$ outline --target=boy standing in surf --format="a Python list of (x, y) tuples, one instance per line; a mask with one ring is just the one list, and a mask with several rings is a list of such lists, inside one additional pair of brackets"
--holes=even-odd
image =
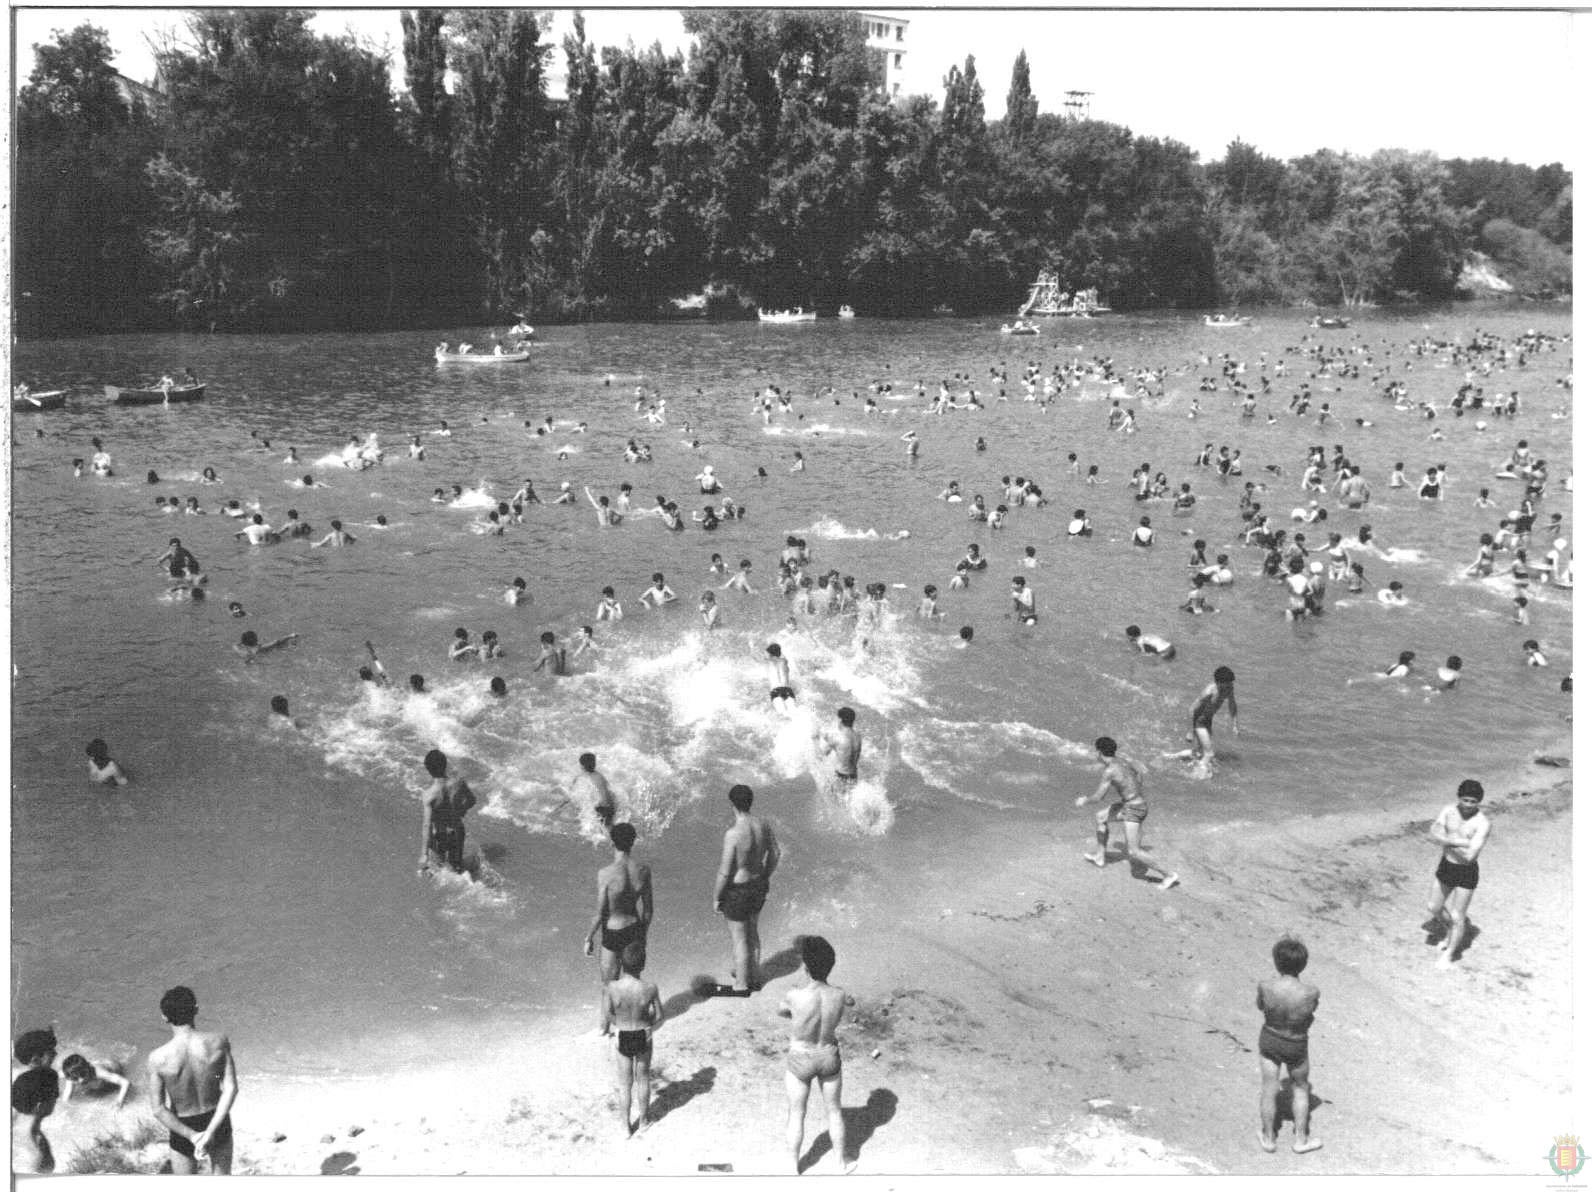
[(1231, 727), (1234, 734), (1238, 734), (1238, 712), (1234, 690), (1235, 678), (1234, 672), (1226, 666), (1218, 666), (1213, 673), (1213, 682), (1204, 689), (1191, 709), (1192, 728), (1191, 735), (1196, 745), (1185, 755), (1193, 761), (1214, 762), (1215, 754), (1212, 736), (1215, 715), (1225, 702), (1229, 710)]
[(420, 873), (427, 874), (435, 863), (457, 872), (463, 872), (465, 831), (463, 816), (477, 803), (474, 794), (463, 779), (447, 777), (448, 758), (441, 750), (432, 749), (424, 757), (423, 764), (432, 781), (422, 798), (422, 849), (419, 860)]

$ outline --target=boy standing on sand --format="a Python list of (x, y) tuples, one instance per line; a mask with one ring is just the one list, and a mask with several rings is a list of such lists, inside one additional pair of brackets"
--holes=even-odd
[[(625, 945), (619, 959), (621, 974), (604, 985), (601, 1001), (603, 1034), (616, 1027), (616, 1076), (620, 1114), (627, 1138), (647, 1128), (650, 1105), (650, 1063), (652, 1055), (652, 1032), (663, 1020), (663, 1010), (656, 984), (640, 980), (645, 961), (645, 951), (642, 942), (633, 941)], [(633, 1124), (630, 1113), (633, 1097), (639, 1106), (639, 1115)]]
[(1277, 1098), (1284, 1069), (1290, 1081), (1295, 1138), (1293, 1150), (1301, 1154), (1321, 1149), (1322, 1141), (1309, 1135), (1310, 1100), (1308, 1034), (1319, 1000), (1319, 990), (1298, 978), (1308, 961), (1308, 951), (1302, 941), (1286, 935), (1271, 949), (1278, 976), (1259, 982), (1255, 1006), (1265, 1015), (1258, 1046), (1261, 1080), (1259, 1144), (1268, 1154), (1276, 1150)]
[(54, 1172), (55, 1160), (49, 1141), (42, 1131), (42, 1121), (52, 1113), (60, 1096), (59, 1079), (52, 1066), (58, 1044), (52, 1028), (25, 1031), (15, 1041), (14, 1056), (25, 1068), (12, 1082), (12, 1171), (17, 1174)]
[(161, 1014), (172, 1029), (172, 1039), (149, 1055), (148, 1068), (152, 1113), (169, 1130), (170, 1159), (174, 1175), (195, 1174), (196, 1159), (209, 1158), (212, 1174), (231, 1174), (233, 1139), (230, 1111), (239, 1090), (229, 1041), (223, 1033), (197, 1031), (194, 1026), (198, 1003), (192, 990), (180, 985), (165, 992), (160, 1001)]
[(734, 824), (726, 831), (713, 894), (713, 909), (724, 914), (732, 939), (732, 980), (736, 996), (747, 996), (761, 987), (758, 917), (768, 894), (770, 880), (782, 855), (772, 827), (765, 819), (751, 814), (753, 793), (749, 785), (737, 784), (727, 794), (735, 814)]
[(822, 936), (803, 936), (799, 940), (805, 983), (787, 992), (780, 1014), (792, 1020), (785, 1079), (789, 1108), (786, 1139), (795, 1169), (799, 1175), (807, 1103), (813, 1081), (818, 1080), (822, 1092), (829, 1135), (840, 1173), (849, 1174), (856, 1164), (847, 1162), (845, 1125), (841, 1102), (843, 1075), (835, 1030), (846, 1007), (856, 1002), (842, 989), (826, 983), (835, 962), (834, 949)]
[(1428, 902), (1429, 918), (1426, 927), (1435, 934), (1447, 929), (1442, 952), (1436, 966), (1446, 970), (1451, 966), (1467, 934), (1467, 910), (1479, 880), (1478, 857), (1490, 833), (1491, 821), (1479, 810), (1484, 793), (1482, 785), (1474, 779), (1466, 779), (1459, 784), (1456, 804), (1443, 809), (1429, 830), (1431, 840), (1443, 848)]

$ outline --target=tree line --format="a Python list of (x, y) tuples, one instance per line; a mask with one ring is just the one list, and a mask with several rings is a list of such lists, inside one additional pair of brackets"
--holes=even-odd
[[(850, 304), (862, 314), (921, 314), (944, 304), (962, 313), (1013, 310), (1040, 269), (1053, 269), (1070, 288), (1094, 287), (1117, 309), (1261, 303), (1351, 304), (1452, 298), (1468, 253), (1484, 250), (1529, 292), (1569, 291), (1572, 181), (1568, 170), (1388, 149), (1365, 157), (1324, 150), (1285, 163), (1237, 140), (1210, 164), (1180, 142), (1038, 111), (1025, 52), (1013, 63), (1003, 116), (991, 119), (974, 58), (948, 68), (942, 97), (883, 98), (881, 65), (854, 15), (835, 10), (686, 10), (690, 53), (595, 47), (579, 17), (556, 48), (539, 13), (508, 9), (414, 9), (401, 13), (403, 88), (395, 95), (386, 58), (351, 37), (315, 35), (307, 9), (207, 9), (188, 13), (185, 29), (157, 51), (158, 92), (129, 89), (114, 71), (106, 33), (85, 24), (42, 46), (17, 103), (14, 310), (25, 334), (176, 326), (251, 330), (420, 326), (511, 317), (561, 320), (653, 318), (681, 296), (706, 294), (709, 310)], [(564, 98), (548, 96), (555, 54), (567, 79)]]

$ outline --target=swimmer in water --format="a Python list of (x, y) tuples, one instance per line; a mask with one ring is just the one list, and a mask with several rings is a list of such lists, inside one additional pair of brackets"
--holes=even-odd
[(503, 599), (505, 603), (514, 606), (531, 603), (531, 598), (528, 593), (526, 581), (520, 577), (516, 577), (505, 591)]
[(711, 630), (718, 627), (720, 612), (714, 593), (710, 591), (704, 591), (699, 602), (699, 613), (707, 629)]
[(663, 573), (653, 573), (652, 580), (652, 586), (645, 590), (639, 598), (643, 605), (656, 609), (677, 600), (677, 595), (666, 585)]
[(972, 626), (963, 626), (959, 631), (959, 640), (954, 644), (954, 648), (961, 649), (965, 649), (972, 644), (974, 636), (974, 630)]
[(781, 645), (777, 643), (769, 643), (766, 647), (766, 661), (771, 703), (784, 711), (788, 709), (794, 700), (795, 694), (790, 679), (788, 660), (784, 658)]
[(233, 651), (243, 657), (245, 664), (250, 664), (263, 654), (285, 647), (297, 638), (298, 633), (290, 633), (267, 643), (261, 643), (256, 632), (251, 630), (243, 633), (239, 642), (232, 647)]
[(318, 541), (310, 544), (312, 548), (330, 545), (337, 547), (350, 545), (358, 541), (355, 537), (343, 530), (341, 520), (333, 519), (330, 523), (330, 532)]
[(1138, 625), (1129, 625), (1124, 631), (1132, 646), (1139, 652), (1165, 660), (1172, 660), (1176, 654), (1175, 646), (1167, 640), (1156, 635), (1144, 633)]
[(102, 785), (126, 786), (129, 780), (122, 767), (109, 756), (108, 747), (103, 739), (96, 738), (87, 744), (85, 752), (89, 760), (88, 767), (89, 776), (94, 783)]
[(554, 631), (544, 631), (540, 636), (541, 653), (532, 669), (533, 673), (548, 668), (550, 674), (557, 676), (564, 676), (568, 674), (566, 650), (558, 643)]
[(596, 620), (601, 621), (618, 621), (623, 619), (622, 607), (615, 594), (614, 588), (606, 585), (601, 591), (601, 598), (596, 613)]

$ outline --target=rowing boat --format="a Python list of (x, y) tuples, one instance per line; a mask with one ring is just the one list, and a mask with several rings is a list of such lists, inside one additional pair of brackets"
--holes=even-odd
[(14, 395), (12, 404), (13, 412), (38, 412), (59, 409), (64, 405), (67, 394), (66, 390), (19, 393)]
[(446, 352), (439, 350), (434, 353), (437, 364), (503, 364), (524, 362), (529, 360), (531, 353), (527, 350), (510, 351), (499, 354), (487, 352), (478, 353), (472, 352), (468, 353)]
[(143, 405), (188, 402), (195, 402), (203, 399), (206, 388), (204, 384), (165, 388), (133, 388), (104, 385), (106, 395), (114, 404)]

